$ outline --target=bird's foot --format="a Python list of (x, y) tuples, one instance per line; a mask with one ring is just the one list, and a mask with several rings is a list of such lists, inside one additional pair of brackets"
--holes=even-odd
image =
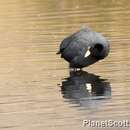
[(70, 71), (79, 72), (77, 71), (82, 71), (82, 69), (80, 68), (70, 68)]

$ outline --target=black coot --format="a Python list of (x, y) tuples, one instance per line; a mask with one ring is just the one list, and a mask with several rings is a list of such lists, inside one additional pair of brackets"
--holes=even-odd
[(109, 51), (109, 44), (107, 40), (106, 40), (104, 36), (103, 36), (99, 33), (92, 31), (89, 27), (88, 29), (87, 27), (82, 29), (68, 37), (63, 40), (60, 46), (60, 48), (57, 54), (61, 54), (61, 57), (65, 59), (65, 60), (69, 62), (71, 68), (80, 68), (80, 69), (84, 67), (88, 66), (98, 61), (103, 59), (108, 55)]

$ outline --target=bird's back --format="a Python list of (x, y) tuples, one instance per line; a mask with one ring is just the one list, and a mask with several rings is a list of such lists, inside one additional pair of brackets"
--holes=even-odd
[(91, 34), (92, 32), (86, 28), (85, 28), (83, 29), (82, 29), (79, 31), (68, 37), (63, 40), (60, 46), (60, 52), (62, 56), (63, 57), (68, 61), (70, 61), (76, 56), (80, 55), (84, 55), (85, 52), (87, 47), (88, 47), (89, 43), (90, 43), (89, 38), (90, 35), (93, 35)]

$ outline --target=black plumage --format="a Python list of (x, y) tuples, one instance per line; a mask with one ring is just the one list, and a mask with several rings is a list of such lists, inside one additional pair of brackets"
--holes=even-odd
[(61, 57), (65, 59), (65, 60), (69, 62), (70, 66), (70, 67), (75, 68), (82, 68), (92, 64), (100, 60), (105, 58), (108, 55), (109, 51), (109, 44), (107, 40), (106, 40), (104, 36), (103, 36), (99, 33), (93, 31), (89, 28), (84, 28), (82, 29), (68, 37), (64, 39), (60, 45), (60, 48), (57, 54), (61, 54)]

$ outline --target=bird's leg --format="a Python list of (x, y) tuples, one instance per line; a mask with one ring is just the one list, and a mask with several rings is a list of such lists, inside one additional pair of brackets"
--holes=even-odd
[(72, 65), (69, 64), (69, 69), (70, 71), (74, 71), (74, 68), (70, 66)]
[(82, 68), (74, 68), (76, 72), (77, 71), (82, 71)]
[(77, 68), (74, 68), (75, 73), (77, 70)]
[(69, 70), (76, 72), (77, 70), (77, 68), (72, 68)]
[(79, 68), (73, 68), (69, 63), (69, 67), (70, 71), (74, 71), (75, 72), (81, 69), (82, 68), (77, 69)]
[(70, 68), (70, 71), (73, 71), (71, 72), (75, 71), (74, 68)]
[(81, 69), (77, 68), (76, 67), (76, 71), (79, 71)]
[(80, 68), (80, 71), (82, 71), (82, 68)]

